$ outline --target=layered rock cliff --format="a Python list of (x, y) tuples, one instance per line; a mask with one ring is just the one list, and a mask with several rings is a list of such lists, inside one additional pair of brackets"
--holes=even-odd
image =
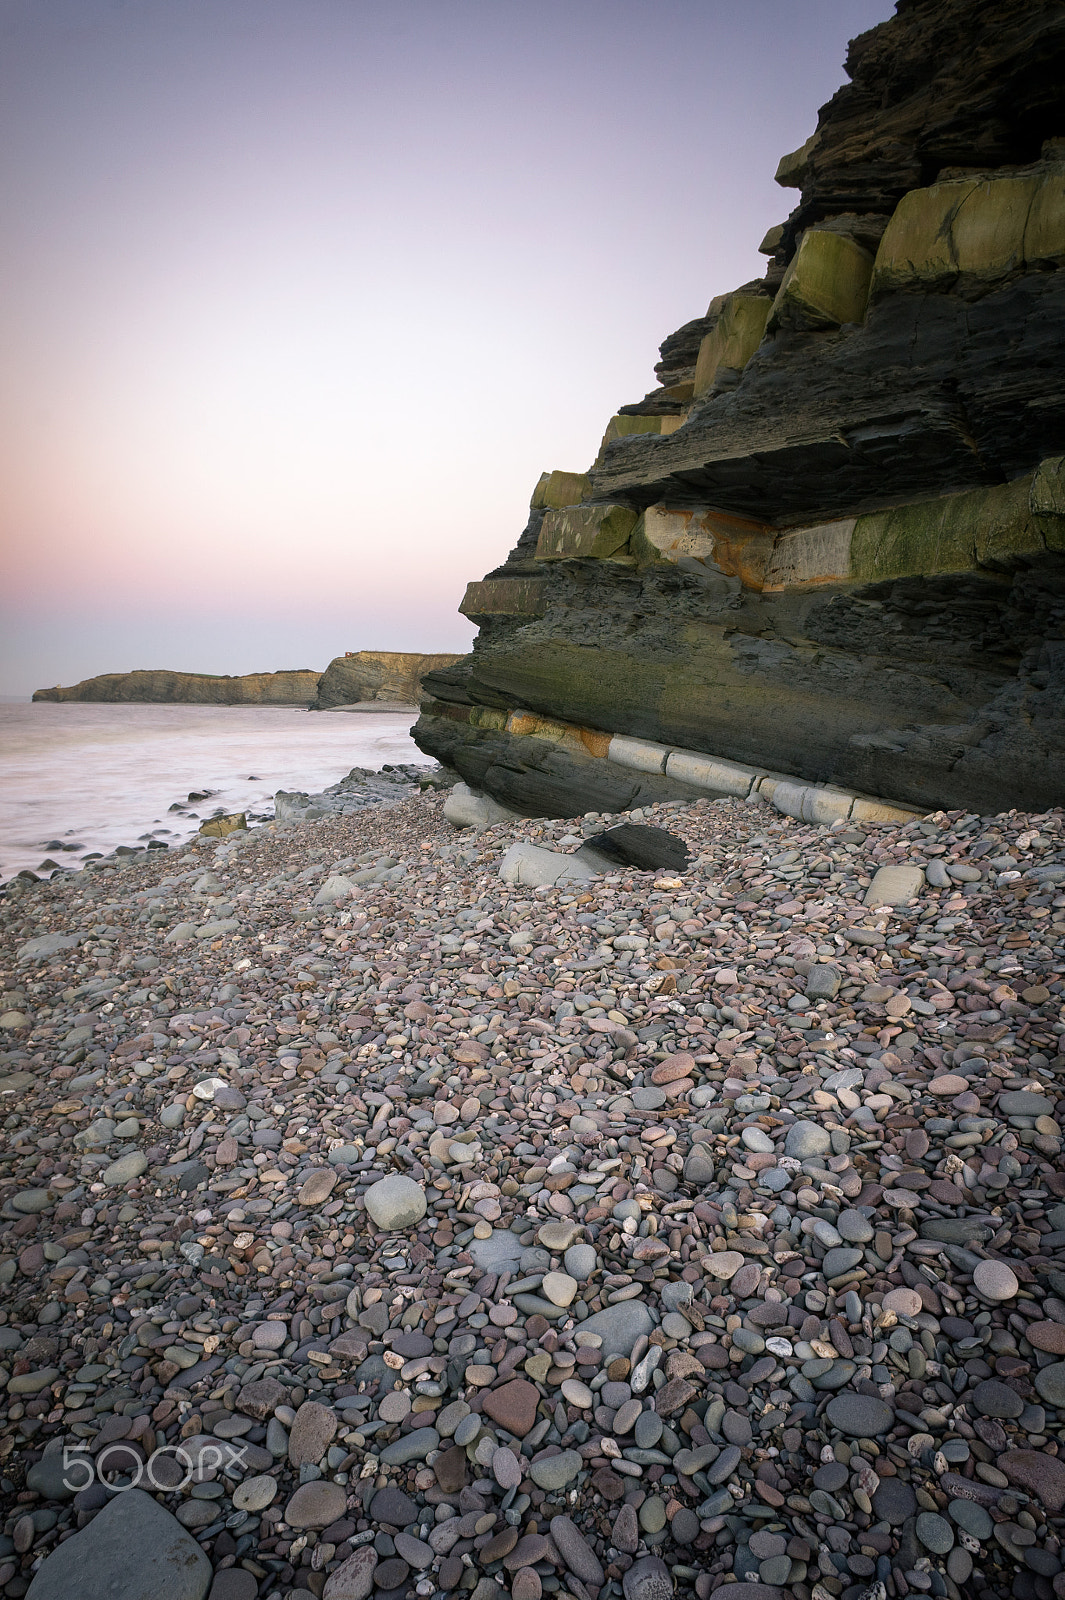
[(71, 686), (59, 686), (35, 691), (33, 701), (184, 703), (212, 705), (308, 706), (317, 693), (319, 674), (312, 668), (233, 676), (184, 673), (160, 668), (100, 675)]
[(1044, 0), (900, 0), (893, 18), (851, 43), (846, 66), (851, 81), (821, 110), (813, 137), (779, 164), (777, 182), (800, 191), (799, 205), (763, 242), (766, 276), (723, 295), (662, 344), (655, 391), (618, 409), (590, 471), (546, 473), (534, 491), (529, 522), (504, 564), (468, 588), (460, 609), (480, 626), (473, 652), (453, 668), (429, 673), (416, 742), (502, 802), (535, 814), (617, 809), (689, 789), (683, 775), (707, 770), (675, 756), (678, 749), (928, 808), (962, 806), (983, 812), (1061, 804), (1065, 793), (1065, 10)]
[(431, 654), (379, 651), (357, 651), (334, 658), (319, 680), (312, 708), (321, 710), (363, 702), (393, 702), (401, 706), (416, 706), (420, 698), (420, 680), (426, 672), (449, 668), (463, 658), (453, 653)]

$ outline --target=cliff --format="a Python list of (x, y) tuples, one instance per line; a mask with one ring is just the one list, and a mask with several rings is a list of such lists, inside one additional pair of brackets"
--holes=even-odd
[(316, 695), (310, 708), (320, 710), (367, 701), (394, 702), (402, 706), (417, 706), (421, 697), (421, 677), (429, 671), (446, 669), (463, 659), (455, 654), (425, 654), (379, 651), (358, 651), (334, 658), (318, 681)]
[(212, 705), (308, 706), (317, 692), (318, 674), (310, 669), (230, 676), (184, 673), (161, 668), (103, 675), (84, 680), (76, 685), (37, 690), (32, 697), (34, 701), (185, 703)]
[(779, 164), (777, 182), (801, 192), (797, 208), (762, 241), (766, 276), (722, 295), (661, 345), (657, 389), (617, 410), (590, 470), (545, 473), (534, 491), (528, 524), (504, 564), (468, 588), (460, 609), (480, 626), (472, 653), (452, 668), (429, 673), (416, 742), (502, 802), (530, 813), (564, 815), (690, 793), (699, 758), (885, 797), (920, 808), (1039, 809), (1065, 801), (1065, 39), (1065, 11), (1045, 0), (900, 0), (895, 16), (850, 44), (847, 83), (821, 111), (812, 138)]

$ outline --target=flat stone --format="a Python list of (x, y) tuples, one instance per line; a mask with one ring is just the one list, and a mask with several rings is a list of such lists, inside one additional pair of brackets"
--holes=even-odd
[(499, 1273), (504, 1271), (511, 1272), (518, 1266), (521, 1257), (522, 1247), (516, 1235), (506, 1229), (494, 1229), (487, 1238), (472, 1240), (467, 1248), (476, 1266), (483, 1272)]
[(997, 1457), (995, 1465), (1011, 1482), (1027, 1492), (1036, 1495), (1048, 1512), (1057, 1515), (1065, 1506), (1065, 1461), (1040, 1451), (1030, 1450), (1013, 1450)]
[(834, 1279), (850, 1272), (860, 1264), (864, 1258), (864, 1251), (854, 1246), (839, 1246), (827, 1251), (822, 1263), (822, 1269), (825, 1279), (830, 1282)]
[(238, 1393), (236, 1404), (237, 1410), (259, 1421), (265, 1421), (270, 1418), (276, 1407), (287, 1399), (289, 1390), (273, 1378), (264, 1377), (242, 1387)]
[(322, 1529), (342, 1517), (346, 1508), (346, 1492), (343, 1487), (326, 1479), (320, 1479), (301, 1485), (287, 1504), (285, 1510), (285, 1519), (291, 1527), (301, 1529)]
[(851, 1437), (862, 1437), (875, 1438), (891, 1427), (894, 1415), (892, 1409), (884, 1401), (873, 1396), (846, 1392), (835, 1395), (829, 1402), (826, 1411), (831, 1425)]
[(417, 1571), (422, 1571), (431, 1566), (436, 1557), (432, 1547), (424, 1541), (407, 1533), (396, 1533), (394, 1540), (396, 1551), (400, 1558)]
[(585, 1583), (600, 1586), (606, 1581), (603, 1568), (585, 1537), (568, 1516), (559, 1515), (552, 1518), (550, 1524), (551, 1537), (568, 1570)]
[(865, 897), (866, 907), (887, 906), (901, 906), (918, 897), (925, 885), (925, 877), (923, 869), (915, 865), (881, 866), (875, 873)]
[(526, 1379), (516, 1378), (496, 1389), (490, 1389), (484, 1394), (483, 1411), (501, 1427), (516, 1437), (524, 1438), (534, 1426), (540, 1395), (536, 1387)]
[(168, 1511), (142, 1490), (134, 1488), (114, 1496), (81, 1531), (55, 1548), (33, 1579), (26, 1594), (35, 1600), (134, 1600), (204, 1600), (211, 1582), (211, 1563), (204, 1551)]
[(327, 1166), (312, 1171), (300, 1189), (297, 1197), (299, 1205), (308, 1206), (317, 1206), (322, 1204), (329, 1198), (337, 1181), (337, 1173), (331, 1168)]
[(856, 1210), (843, 1210), (837, 1217), (835, 1226), (844, 1241), (851, 1243), (867, 1243), (872, 1240), (875, 1231), (869, 1219)]
[(378, 1554), (372, 1545), (365, 1545), (356, 1550), (327, 1578), (323, 1592), (323, 1600), (367, 1600), (373, 1590), (375, 1573), (379, 1562)]
[(669, 1570), (658, 1556), (646, 1556), (634, 1562), (625, 1573), (622, 1581), (624, 1600), (673, 1600), (673, 1581)]
[(1052, 1115), (1055, 1109), (1055, 1102), (1048, 1097), (1032, 1091), (1006, 1091), (1000, 1094), (997, 1102), (999, 1111), (1007, 1116), (1020, 1115), (1036, 1117), (1043, 1115)]
[(883, 1309), (915, 1319), (922, 1309), (922, 1299), (915, 1289), (905, 1287), (900, 1287), (888, 1291), (883, 1297)]
[(26, 1488), (35, 1491), (47, 1500), (68, 1500), (77, 1491), (67, 1487), (67, 1480), (79, 1485), (86, 1475), (86, 1468), (64, 1466), (63, 1450), (45, 1456), (28, 1468), (26, 1476)]
[(409, 1432), (387, 1446), (381, 1451), (380, 1460), (385, 1465), (402, 1465), (415, 1460), (425, 1460), (429, 1453), (439, 1447), (440, 1437), (436, 1429), (432, 1427), (425, 1427)]
[(253, 1573), (242, 1568), (236, 1567), (221, 1570), (216, 1573), (207, 1600), (254, 1600), (258, 1592), (258, 1583)]
[(948, 1514), (957, 1526), (977, 1539), (984, 1540), (991, 1536), (994, 1525), (988, 1511), (983, 1507), (970, 1500), (962, 1498), (955, 1498), (948, 1503)]
[(997, 1379), (986, 1379), (975, 1386), (971, 1393), (971, 1402), (980, 1415), (1000, 1419), (1009, 1419), (1019, 1417), (1024, 1409), (1023, 1401), (1014, 1389)]
[(330, 1408), (313, 1401), (306, 1401), (299, 1407), (290, 1432), (288, 1454), (290, 1464), (297, 1469), (306, 1464), (317, 1464), (324, 1456), (337, 1431), (338, 1418)]
[(581, 1230), (578, 1224), (567, 1222), (548, 1222), (540, 1227), (537, 1234), (538, 1242), (552, 1253), (564, 1252), (578, 1239)]
[(422, 1186), (412, 1179), (401, 1174), (393, 1174), (375, 1183), (365, 1193), (365, 1203), (368, 1214), (379, 1229), (386, 1232), (413, 1226), (426, 1214), (427, 1202)]
[(141, 1151), (131, 1150), (109, 1165), (101, 1175), (100, 1181), (109, 1187), (123, 1187), (134, 1181), (148, 1169), (148, 1162), (146, 1157)]
[(949, 1073), (934, 1077), (928, 1085), (928, 1092), (937, 1096), (952, 1097), (967, 1091), (968, 1087), (968, 1080), (958, 1075)]
[(404, 1528), (418, 1520), (418, 1507), (403, 1491), (393, 1486), (387, 1486), (377, 1491), (370, 1504), (369, 1514), (374, 1521), (385, 1523), (398, 1528)]
[(563, 1399), (569, 1404), (581, 1409), (590, 1408), (594, 1403), (594, 1395), (591, 1389), (580, 1380), (575, 1378), (566, 1378), (560, 1386)]
[(287, 1324), (279, 1321), (260, 1323), (252, 1332), (252, 1342), (256, 1349), (274, 1351), (281, 1349), (288, 1340), (289, 1332)]
[(602, 1341), (601, 1354), (604, 1366), (617, 1356), (630, 1357), (637, 1340), (642, 1336), (649, 1336), (654, 1326), (649, 1310), (639, 1297), (609, 1306), (585, 1319), (580, 1325), (581, 1331), (599, 1336)]
[(523, 1473), (522, 1465), (511, 1449), (500, 1447), (493, 1454), (491, 1462), (491, 1470), (496, 1483), (505, 1491), (517, 1487), (521, 1480)]
[(713, 1253), (704, 1258), (706, 1270), (710, 1276), (724, 1282), (730, 1281), (744, 1267), (744, 1257), (740, 1252), (731, 1250)]
[(1065, 1356), (1065, 1324), (1049, 1321), (1028, 1323), (1025, 1336), (1033, 1347), (1045, 1352)]
[(1034, 1384), (1041, 1398), (1049, 1405), (1065, 1408), (1065, 1361), (1042, 1368), (1034, 1376)]
[(663, 1086), (690, 1077), (695, 1069), (694, 1057), (685, 1051), (670, 1055), (667, 1055), (665, 1059), (654, 1066), (651, 1073), (651, 1082), (657, 1086)]

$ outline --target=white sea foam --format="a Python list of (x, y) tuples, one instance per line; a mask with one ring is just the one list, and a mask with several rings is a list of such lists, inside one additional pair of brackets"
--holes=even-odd
[[(76, 866), (85, 854), (158, 838), (172, 845), (185, 838), (218, 809), (272, 815), (272, 797), (278, 789), (322, 790), (357, 765), (378, 770), (387, 763), (429, 764), (408, 735), (413, 715), (314, 713), (299, 709), (79, 703), (0, 704), (0, 880), (24, 868), (36, 870), (47, 856), (65, 866)], [(168, 811), (171, 804), (203, 790), (214, 791), (207, 800), (182, 813)], [(76, 852), (47, 849), (52, 840), (82, 846)]]

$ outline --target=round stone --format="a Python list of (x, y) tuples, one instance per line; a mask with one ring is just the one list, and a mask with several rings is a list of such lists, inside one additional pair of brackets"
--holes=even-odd
[(666, 1522), (666, 1508), (665, 1503), (659, 1496), (649, 1496), (640, 1506), (638, 1512), (638, 1522), (645, 1533), (655, 1534), (660, 1532), (664, 1529)]
[(944, 1555), (951, 1549), (954, 1543), (954, 1534), (948, 1520), (937, 1513), (923, 1512), (916, 1517), (915, 1531), (922, 1544), (935, 1554)]
[(661, 1109), (666, 1103), (667, 1097), (663, 1089), (652, 1086), (634, 1089), (631, 1094), (632, 1103), (637, 1110), (651, 1111)]
[(531, 1462), (528, 1469), (529, 1475), (538, 1488), (548, 1491), (558, 1491), (574, 1480), (584, 1465), (583, 1457), (576, 1450), (565, 1450), (557, 1455)]
[(835, 1395), (826, 1408), (830, 1423), (841, 1432), (851, 1437), (862, 1437), (875, 1438), (892, 1426), (893, 1410), (882, 1400), (874, 1396), (846, 1392)]
[(1065, 1362), (1059, 1362), (1043, 1368), (1034, 1375), (1034, 1382), (1041, 1399), (1052, 1406), (1065, 1408)]
[(674, 1514), (670, 1524), (670, 1532), (676, 1544), (684, 1546), (691, 1544), (699, 1536), (700, 1530), (699, 1519), (695, 1512), (683, 1507)]
[(420, 1184), (401, 1174), (393, 1174), (372, 1185), (365, 1193), (366, 1210), (377, 1227), (383, 1231), (391, 1231), (413, 1226), (425, 1216), (427, 1209), (426, 1197)]
[(830, 1131), (816, 1123), (799, 1121), (790, 1126), (785, 1141), (785, 1154), (801, 1161), (812, 1157), (826, 1155), (831, 1152), (832, 1145)]
[(1015, 1296), (1019, 1286), (1017, 1277), (1009, 1266), (1003, 1261), (988, 1259), (979, 1262), (973, 1271), (973, 1283), (978, 1292), (986, 1299), (996, 1302), (1008, 1300)]
[[(988, 1379), (977, 1384), (971, 1394), (972, 1404), (980, 1415), (998, 1419), (1011, 1419), (1019, 1417), (1024, 1409), (1024, 1404), (1016, 1391), (1000, 1380)], [(1044, 1374), (1039, 1372), (1036, 1376), (1036, 1386), (1039, 1387), (1039, 1378)], [(1065, 1365), (1061, 1369), (1065, 1376)], [(1054, 1370), (1048, 1367), (1044, 1372)]]
[(256, 1349), (270, 1351), (280, 1350), (288, 1340), (289, 1334), (288, 1323), (279, 1321), (272, 1321), (259, 1324), (252, 1333), (252, 1342)]
[(843, 1240), (849, 1243), (858, 1244), (869, 1242), (874, 1237), (874, 1229), (868, 1218), (853, 1209), (840, 1212), (836, 1222), (836, 1227)]
[(378, 1413), (380, 1420), (392, 1424), (400, 1423), (409, 1415), (412, 1405), (409, 1393), (402, 1389), (397, 1389), (382, 1396), (378, 1406)]
[(302, 1529), (320, 1529), (341, 1518), (346, 1508), (346, 1494), (343, 1487), (326, 1479), (321, 1479), (307, 1483), (298, 1488), (285, 1507), (285, 1519), (291, 1527)]
[(871, 1497), (874, 1512), (877, 1518), (894, 1526), (900, 1524), (915, 1514), (917, 1507), (916, 1495), (910, 1484), (897, 1476), (883, 1478)]
[(968, 1087), (968, 1081), (959, 1075), (947, 1073), (936, 1077), (927, 1086), (928, 1092), (939, 1097), (952, 1097), (964, 1092)]
[(986, 1509), (967, 1499), (957, 1498), (950, 1500), (947, 1513), (957, 1526), (974, 1538), (982, 1541), (990, 1537), (993, 1530), (992, 1520)]
[(569, 1306), (577, 1292), (579, 1286), (577, 1280), (565, 1273), (551, 1272), (544, 1275), (541, 1286), (543, 1294), (555, 1305), (563, 1308)]
[(1035, 1348), (1048, 1353), (1065, 1356), (1065, 1324), (1049, 1321), (1029, 1323), (1025, 1335), (1029, 1343)]
[(518, 1487), (522, 1477), (522, 1465), (511, 1449), (500, 1447), (494, 1451), (491, 1462), (491, 1470), (496, 1483), (505, 1491)]
[(903, 1315), (910, 1318), (915, 1318), (920, 1312), (922, 1308), (921, 1296), (914, 1289), (906, 1287), (899, 1287), (889, 1291), (884, 1295), (883, 1304), (884, 1310), (893, 1312), (897, 1315)]
[(573, 1244), (564, 1254), (565, 1272), (579, 1283), (588, 1281), (597, 1269), (598, 1259), (594, 1246), (586, 1243)]
[(236, 1509), (256, 1513), (271, 1504), (277, 1493), (278, 1485), (275, 1479), (268, 1475), (260, 1475), (244, 1480), (233, 1493), (233, 1504)]
[(590, 1408), (594, 1402), (594, 1396), (592, 1390), (580, 1380), (573, 1378), (564, 1379), (561, 1385), (561, 1394), (568, 1404), (583, 1409)]

